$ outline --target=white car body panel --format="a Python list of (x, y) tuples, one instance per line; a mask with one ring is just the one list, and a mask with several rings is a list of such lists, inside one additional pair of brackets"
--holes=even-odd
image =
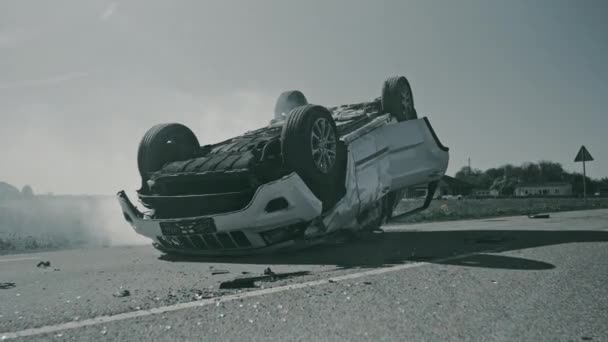
[[(356, 230), (360, 228), (357, 219), (358, 215), (381, 199), (391, 191), (398, 191), (410, 186), (429, 183), (440, 179), (446, 171), (449, 157), (447, 149), (442, 149), (424, 119), (420, 119), (398, 122), (389, 115), (382, 115), (364, 126), (340, 138), (347, 146), (347, 159), (345, 183), (346, 193), (332, 209), (322, 214), (322, 203), (309, 189), (299, 176), (294, 172), (278, 180), (260, 186), (250, 202), (243, 210), (207, 216), (213, 218), (218, 233), (223, 232), (242, 231), (251, 243), (250, 248), (240, 250), (245, 251), (267, 247), (259, 233), (265, 231), (301, 222), (312, 222), (306, 231), (307, 236), (313, 237), (344, 229)], [(123, 211), (136, 232), (157, 242), (161, 232), (161, 222), (179, 222), (203, 217), (195, 217), (179, 219), (151, 219), (139, 213), (124, 194), (119, 194), (119, 200)], [(278, 197), (284, 197), (289, 204), (288, 208), (274, 213), (267, 213), (264, 209), (268, 202)], [(288, 242), (280, 246), (289, 246)], [(227, 249), (220, 252), (225, 255)]]
[[(291, 224), (313, 220), (321, 215), (322, 207), (321, 201), (317, 199), (297, 174), (292, 173), (279, 180), (265, 184), (259, 187), (251, 202), (243, 210), (209, 216), (193, 217), (185, 219), (154, 219), (141, 217), (129, 204), (123, 197), (119, 200), (124, 213), (128, 213), (132, 220), (131, 224), (137, 233), (155, 240), (162, 235), (160, 222), (175, 222), (198, 219), (206, 217), (213, 217), (218, 232), (228, 232), (236, 230), (245, 230), (255, 232)], [(287, 209), (271, 213), (265, 213), (264, 208), (269, 201), (278, 197), (284, 197), (289, 204)]]

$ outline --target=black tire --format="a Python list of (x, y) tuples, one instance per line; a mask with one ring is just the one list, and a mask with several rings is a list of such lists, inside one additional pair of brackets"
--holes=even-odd
[(298, 90), (292, 90), (290, 91), (286, 91), (280, 94), (275, 105), (275, 119), (279, 119), (282, 118), (283, 113), (288, 114), (294, 109), (301, 106), (307, 105), (308, 101), (302, 92)]
[(383, 83), (381, 102), (383, 111), (392, 115), (399, 121), (404, 121), (418, 118), (414, 105), (413, 94), (408, 80), (403, 76), (396, 76), (388, 79)]
[(198, 140), (195, 134), (187, 127), (178, 123), (169, 123), (156, 125), (149, 129), (141, 140), (138, 150), (138, 168), (143, 183), (149, 179), (149, 173), (157, 171), (161, 169), (163, 165), (169, 162), (188, 159), (194, 157), (200, 148)]
[[(337, 201), (340, 195), (339, 186), (341, 172), (340, 172), (345, 156), (341, 155), (346, 152), (338, 147), (339, 139), (335, 122), (328, 109), (317, 105), (305, 105), (292, 110), (289, 114), (286, 122), (283, 126), (281, 137), (282, 151), (284, 162), (288, 169), (296, 172), (303, 180), (314, 194), (323, 202), (324, 210), (333, 206)], [(314, 139), (313, 132), (317, 137), (322, 136), (320, 127), (326, 127), (328, 133), (321, 139)]]

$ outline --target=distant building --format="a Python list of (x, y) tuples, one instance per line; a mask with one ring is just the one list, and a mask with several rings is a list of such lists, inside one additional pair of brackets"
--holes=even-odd
[(608, 197), (608, 187), (604, 187), (597, 190), (597, 196), (606, 197)]
[(537, 196), (568, 196), (572, 195), (572, 185), (568, 183), (558, 182), (553, 183), (548, 183), (526, 184), (518, 185), (515, 189), (514, 193), (516, 197)]
[[(455, 178), (445, 175), (444, 175), (440, 181), (434, 196), (436, 198), (443, 196), (467, 196), (471, 194), (473, 190), (474, 186), (473, 185)], [(427, 186), (423, 184), (422, 186), (410, 187), (407, 192), (406, 197), (411, 198), (415, 198), (426, 197), (427, 193)]]
[(472, 195), (476, 197), (497, 197), (499, 196), (499, 192), (497, 190), (483, 189), (475, 189), (472, 191)]

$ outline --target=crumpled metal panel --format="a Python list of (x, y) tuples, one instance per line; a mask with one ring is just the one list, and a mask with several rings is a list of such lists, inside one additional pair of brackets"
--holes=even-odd
[(329, 211), (323, 219), (323, 223), (327, 233), (339, 229), (346, 229), (356, 227), (356, 217), (360, 211), (359, 204), (359, 191), (358, 187), (360, 183), (355, 172), (355, 163), (351, 149), (351, 146), (347, 146), (347, 152), (348, 156), (347, 161), (345, 182), (346, 192), (342, 199), (335, 205), (333, 209)]
[(342, 139), (346, 144), (350, 144), (353, 141), (361, 137), (366, 135), (370, 132), (378, 128), (383, 126), (387, 123), (391, 121), (391, 116), (388, 114), (379, 117), (375, 119), (366, 125), (342, 137)]

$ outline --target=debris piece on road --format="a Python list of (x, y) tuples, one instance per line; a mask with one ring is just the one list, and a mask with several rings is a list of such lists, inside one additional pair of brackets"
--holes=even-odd
[(212, 294), (203, 292), (202, 290), (194, 290), (194, 298), (195, 300), (199, 300), (212, 298), (215, 296)]
[(231, 272), (227, 270), (226, 270), (214, 270), (210, 273), (212, 273), (212, 275), (216, 275), (227, 274)]
[(528, 218), (533, 219), (546, 219), (550, 218), (550, 215), (548, 214), (530, 214), (529, 213)]
[(113, 294), (114, 297), (125, 297), (130, 296), (130, 291), (129, 291), (125, 289), (118, 291)]
[(10, 289), (16, 287), (16, 284), (12, 282), (2, 282), (4, 283), (0, 283), (0, 289)]
[(50, 267), (51, 265), (50, 261), (40, 261), (37, 265), (37, 267), (44, 267), (42, 268)]
[(219, 288), (222, 289), (235, 289), (250, 288), (254, 288), (256, 287), (255, 283), (257, 279), (249, 278), (238, 278), (230, 281), (226, 281), (221, 283)]
[(307, 271), (296, 272), (282, 273), (274, 273), (268, 267), (264, 272), (265, 275), (261, 276), (247, 277), (238, 278), (228, 281), (222, 282), (220, 285), (220, 289), (232, 289), (253, 288), (257, 287), (255, 283), (262, 281), (275, 281), (280, 279), (284, 279), (297, 276), (301, 276), (311, 274)]

